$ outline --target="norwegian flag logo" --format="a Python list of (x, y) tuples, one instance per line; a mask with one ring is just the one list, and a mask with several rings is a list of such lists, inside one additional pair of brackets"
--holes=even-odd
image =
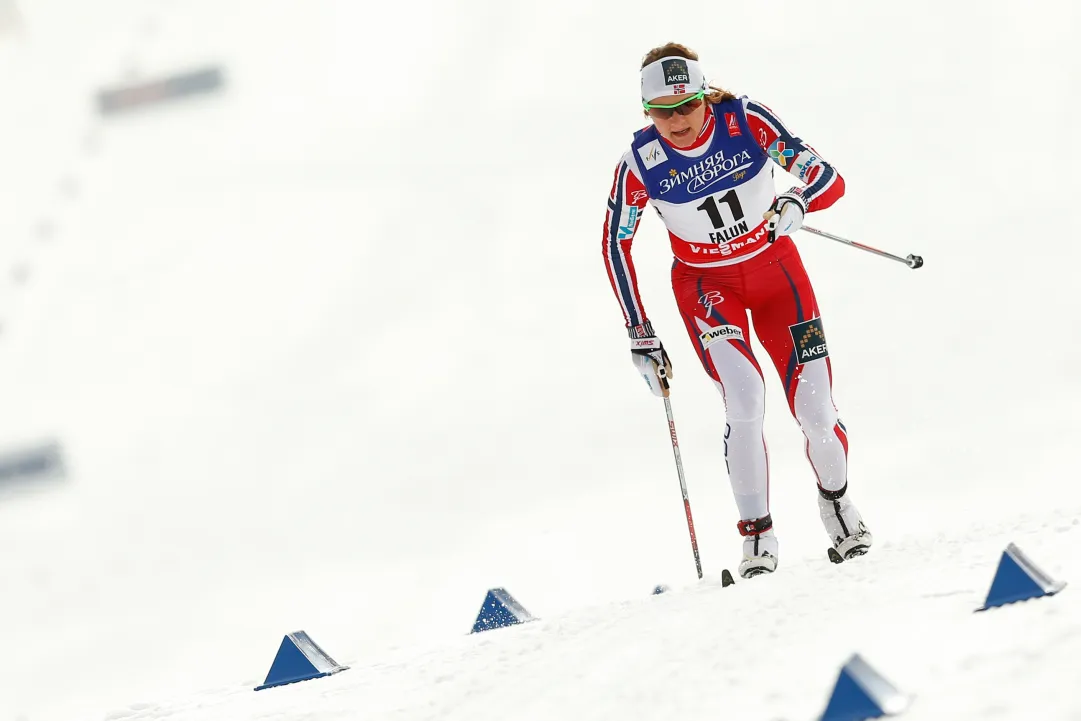
[(730, 137), (734, 137), (741, 136), (741, 132), (737, 116), (734, 112), (725, 112), (725, 120)]
[(677, 84), (673, 86), (673, 94), (684, 94), (687, 92), (685, 84)]

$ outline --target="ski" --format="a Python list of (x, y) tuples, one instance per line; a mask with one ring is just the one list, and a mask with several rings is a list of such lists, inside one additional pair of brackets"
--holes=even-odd
[(723, 569), (721, 576), (722, 584), (722, 588), (727, 587), (734, 584), (735, 582), (731, 573), (728, 569)]

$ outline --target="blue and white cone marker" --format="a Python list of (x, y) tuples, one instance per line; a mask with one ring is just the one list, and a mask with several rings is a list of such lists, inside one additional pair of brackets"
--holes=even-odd
[(909, 705), (911, 698), (901, 692), (862, 659), (859, 655), (855, 653), (842, 668), (827, 707), (819, 721), (860, 721), (901, 713)]
[(489, 590), (471, 632), (475, 633), (492, 629), (523, 623), (534, 620), (533, 616), (502, 587)]
[(271, 668), (263, 684), (255, 688), (256, 691), (268, 688), (331, 675), (350, 668), (339, 664), (327, 655), (303, 630), (286, 635), (283, 639)]
[(1056, 582), (1040, 569), (1014, 544), (1010, 543), (1002, 554), (1000, 562), (984, 605), (975, 611), (981, 611), (1011, 603), (1055, 594), (1065, 587), (1065, 582)]

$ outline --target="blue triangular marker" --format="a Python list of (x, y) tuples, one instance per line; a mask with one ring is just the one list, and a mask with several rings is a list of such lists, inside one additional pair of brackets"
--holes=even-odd
[(331, 675), (347, 669), (349, 666), (341, 666), (330, 657), (302, 630), (285, 636), (280, 646), (271, 668), (263, 684), (255, 688), (256, 691), (272, 687)]
[(472, 633), (508, 626), (533, 620), (532, 615), (502, 587), (489, 590), (471, 632)]
[(853, 655), (842, 668), (827, 707), (819, 721), (861, 721), (899, 713), (907, 707), (910, 700), (888, 681), (872, 668), (858, 655)]
[(1014, 544), (1010, 543), (1002, 554), (997, 571), (983, 606), (975, 610), (982, 611), (1007, 604), (1039, 597), (1053, 595), (1066, 586), (1065, 582), (1056, 582), (1040, 569)]

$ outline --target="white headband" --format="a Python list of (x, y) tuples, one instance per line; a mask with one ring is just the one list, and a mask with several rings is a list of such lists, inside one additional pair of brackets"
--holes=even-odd
[(642, 100), (646, 102), (659, 97), (686, 94), (694, 94), (707, 89), (708, 84), (697, 61), (675, 56), (670, 56), (659, 59), (641, 70), (641, 80)]

